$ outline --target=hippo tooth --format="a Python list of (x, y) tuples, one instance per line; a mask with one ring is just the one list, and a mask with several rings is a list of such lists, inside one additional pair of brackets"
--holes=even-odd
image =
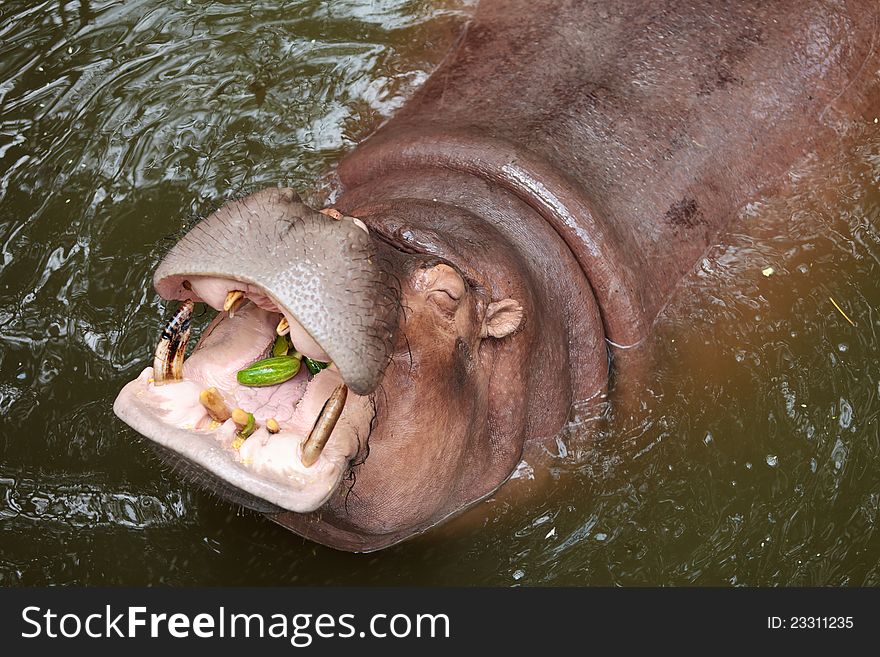
[(224, 312), (228, 312), (230, 318), (234, 317), (234, 312), (240, 301), (244, 298), (245, 294), (242, 290), (232, 290), (228, 292), (224, 302), (223, 309)]
[(190, 336), (191, 320), (194, 306), (193, 302), (188, 300), (182, 303), (163, 330), (155, 351), (153, 365), (155, 385), (182, 380), (182, 368), (185, 355), (186, 346)]
[(231, 417), (231, 413), (219, 392), (214, 386), (200, 392), (199, 399), (200, 403), (205, 407), (211, 417), (216, 421), (222, 423)]
[(240, 408), (236, 407), (232, 411), (230, 416), (239, 429), (245, 427), (248, 421), (248, 413)]
[(282, 317), (277, 326), (276, 331), (277, 335), (282, 336), (280, 335), (285, 335), (290, 332), (290, 328), (289, 323), (286, 317)]
[(343, 410), (347, 396), (347, 385), (341, 384), (333, 392), (325, 403), (307, 439), (303, 445), (302, 462), (305, 467), (310, 467), (317, 461), (331, 434)]

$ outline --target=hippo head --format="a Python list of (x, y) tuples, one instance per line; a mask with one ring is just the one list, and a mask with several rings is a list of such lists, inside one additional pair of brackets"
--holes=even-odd
[[(319, 213), (305, 206), (291, 189), (269, 189), (228, 204), (199, 223), (174, 246), (155, 271), (154, 285), (162, 297), (182, 303), (161, 336), (153, 364), (120, 392), (113, 409), (120, 418), (160, 447), (159, 451), (215, 492), (269, 516), (296, 532), (330, 546), (355, 551), (377, 550), (424, 530), (494, 491), (511, 474), (523, 450), (522, 420), (513, 410), (522, 380), (517, 334), (522, 324), (528, 294), (501, 295), (464, 266), (395, 238), (400, 231), (378, 229), (334, 211)], [(194, 302), (202, 302), (221, 312), (204, 330), (189, 358), (184, 358)], [(505, 400), (492, 399), (493, 381), (505, 380)], [(284, 357), (258, 372), (253, 365), (274, 355)], [(242, 369), (254, 378), (239, 379)]]

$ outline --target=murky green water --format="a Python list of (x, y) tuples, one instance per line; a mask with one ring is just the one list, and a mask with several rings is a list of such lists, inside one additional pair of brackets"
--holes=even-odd
[[(393, 111), (441, 58), (469, 9), (459, 2), (364, 1), (250, 3), (152, 2), (2, 3), (0, 13), (0, 584), (164, 584), (880, 584), (880, 545), (875, 527), (880, 507), (880, 369), (877, 364), (880, 243), (880, 131), (873, 124), (830, 162), (803, 164), (779, 197), (753, 203), (728, 237), (682, 286), (644, 350), (653, 354), (643, 378), (619, 383), (629, 394), (584, 411), (559, 440), (558, 453), (533, 467), (551, 481), (530, 500), (513, 501), (538, 485), (525, 474), (511, 485), (514, 490), (434, 533), (376, 555), (341, 554), (305, 541), (250, 513), (242, 513), (168, 473), (111, 411), (113, 396), (148, 362), (165, 310), (149, 285), (152, 270), (173, 237), (232, 194), (281, 182), (309, 190), (345, 151)], [(857, 325), (851, 326), (830, 302), (831, 296)]]

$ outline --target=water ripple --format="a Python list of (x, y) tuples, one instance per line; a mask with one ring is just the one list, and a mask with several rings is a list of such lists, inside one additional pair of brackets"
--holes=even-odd
[[(452, 43), (468, 10), (467, 3), (377, 2), (161, 2), (149, 0), (33, 4), (18, 0), (0, 5), (0, 464), (1, 584), (90, 583), (537, 584), (879, 585), (875, 532), (880, 504), (880, 374), (877, 364), (880, 288), (880, 139), (866, 131), (828, 162), (809, 161), (793, 173), (779, 197), (754, 200), (680, 288), (644, 348), (645, 370), (617, 376), (609, 395), (581, 407), (545, 459), (527, 463), (512, 484), (529, 493), (523, 501), (498, 496), (444, 528), (370, 558), (324, 550), (187, 487), (160, 467), (109, 411), (116, 391), (148, 361), (165, 309), (150, 288), (151, 273), (163, 252), (188, 225), (229, 197), (260, 186), (289, 184), (322, 198), (321, 177), (344, 153), (403, 103)], [(855, 323), (852, 327), (835, 308), (832, 298)]]

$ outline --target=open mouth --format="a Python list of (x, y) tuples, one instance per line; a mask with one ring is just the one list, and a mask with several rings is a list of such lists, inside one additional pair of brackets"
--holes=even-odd
[[(176, 452), (241, 489), (282, 508), (301, 513), (316, 510), (332, 495), (359, 447), (356, 427), (345, 411), (350, 405), (348, 388), (338, 368), (304, 328), (260, 285), (220, 277), (194, 276), (183, 283), (189, 293), (163, 331), (155, 352), (153, 366), (145, 368), (139, 377), (125, 386), (113, 406), (117, 415), (143, 435)], [(219, 311), (218, 316), (208, 325), (188, 359), (185, 355), (195, 301), (202, 301)]]

